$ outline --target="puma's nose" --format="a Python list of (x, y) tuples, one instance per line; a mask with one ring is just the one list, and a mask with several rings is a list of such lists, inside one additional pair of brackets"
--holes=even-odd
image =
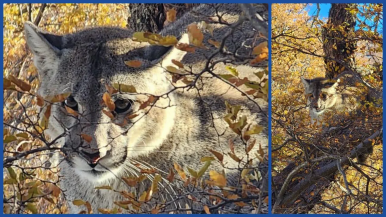
[(90, 166), (90, 167), (94, 168), (97, 164), (100, 159), (101, 159), (100, 154), (100, 152), (99, 151), (93, 152), (87, 152), (86, 150), (82, 150), (80, 151), (82, 156), (85, 157), (88, 162), (88, 163)]
[(318, 103), (316, 102), (312, 102), (311, 104), (311, 108), (319, 109), (318, 108)]

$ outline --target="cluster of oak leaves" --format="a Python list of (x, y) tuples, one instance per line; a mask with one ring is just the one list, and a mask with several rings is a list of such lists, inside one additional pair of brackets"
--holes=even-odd
[[(4, 93), (4, 132), (3, 136), (4, 148), (4, 189), (4, 213), (65, 213), (66, 209), (58, 182), (59, 169), (46, 166), (49, 161), (49, 152), (60, 151), (58, 147), (44, 136), (44, 131), (48, 126), (52, 103), (62, 102), (72, 93), (68, 93), (42, 98), (36, 94), (36, 85), (31, 85), (27, 79), (9, 73), (3, 77)], [(262, 177), (258, 170), (246, 169), (241, 168), (242, 186), (227, 186), (227, 182), (223, 172), (209, 171), (209, 180), (204, 180), (204, 173), (208, 171), (212, 161), (222, 162), (224, 154), (209, 149), (213, 156), (203, 156), (201, 160), (203, 166), (198, 172), (189, 168), (186, 172), (176, 163), (167, 176), (168, 182), (183, 181), (185, 186), (193, 185), (209, 191), (212, 204), (220, 204), (224, 198), (241, 207), (247, 206), (244, 199), (251, 194), (257, 194), (261, 192), (253, 180), (260, 181)], [(141, 206), (152, 199), (159, 190), (160, 176), (155, 169), (141, 169), (142, 176), (136, 177), (125, 177), (121, 179), (129, 186), (135, 187), (145, 180), (148, 174), (155, 175), (151, 187), (139, 196), (127, 191), (118, 192), (128, 200), (114, 202), (118, 206), (112, 210), (98, 209), (100, 213), (119, 213), (124, 209), (134, 213), (141, 213)], [(238, 115), (241, 106), (226, 103), (227, 113), (225, 120), (237, 136), (241, 137), (246, 144), (246, 155), (251, 154), (261, 161), (268, 160), (261, 146), (257, 153), (249, 153), (257, 143), (250, 139), (250, 135), (260, 133), (264, 127), (248, 124), (247, 117)], [(197, 24), (191, 24), (188, 29), (190, 44), (178, 44), (178, 40), (173, 36), (164, 37), (152, 33), (138, 32), (133, 35), (133, 40), (166, 46), (175, 46), (179, 49), (189, 52), (195, 52), (195, 49), (202, 49), (204, 37)], [(255, 99), (260, 98), (267, 100), (268, 88), (268, 69), (262, 72), (256, 73), (256, 82), (238, 76), (239, 74), (235, 68), (227, 67), (228, 73), (219, 75), (220, 79), (237, 88), (241, 86), (246, 89), (245, 94)], [(118, 91), (123, 92), (136, 93), (135, 87), (121, 84), (113, 84), (111, 86), (106, 85), (107, 92), (103, 94), (102, 102), (106, 107), (103, 111), (109, 118), (114, 119), (112, 112), (116, 107), (110, 96)], [(188, 87), (194, 87), (194, 74), (189, 74), (181, 62), (173, 60), (175, 67), (169, 66), (166, 70), (171, 73), (173, 82), (181, 81)], [(254, 48), (253, 53), (256, 57), (250, 64), (254, 64), (267, 60), (268, 56), (267, 42), (263, 42)], [(148, 99), (140, 103), (140, 110), (150, 110), (161, 96), (148, 95)], [(90, 202), (75, 199), (72, 204), (84, 207), (83, 213), (92, 213)], [(246, 160), (242, 156), (237, 156), (233, 151), (226, 154), (239, 163)], [(141, 67), (141, 61), (126, 61), (127, 67)], [(124, 125), (139, 114), (132, 113), (128, 115), (121, 124)], [(161, 212), (164, 204), (160, 203), (150, 211), (156, 213)], [(69, 115), (76, 116), (81, 115), (65, 105), (65, 108)], [(210, 39), (207, 41), (218, 49), (222, 43)], [(92, 142), (92, 136), (85, 134), (80, 135), (87, 142)], [(214, 192), (210, 186), (216, 186), (222, 188), (221, 192)], [(116, 191), (109, 186), (101, 186), (95, 188)], [(249, 200), (253, 207), (257, 207), (257, 200)], [(204, 212), (211, 213), (211, 207), (204, 206)], [(23, 60), (32, 65), (28, 69), (36, 72), (30, 61)], [(40, 113), (38, 107), (46, 107), (44, 113)], [(197, 200), (193, 195), (187, 195), (189, 199), (193, 201)], [(17, 109), (19, 113), (10, 112), (12, 107)], [(244, 162), (246, 166), (252, 166), (250, 162)], [(268, 196), (263, 201), (268, 204)], [(233, 150), (233, 143), (228, 143)], [(173, 11), (167, 14), (172, 17)], [(168, 19), (173, 21), (173, 17)], [(26, 59), (24, 55), (21, 59)]]

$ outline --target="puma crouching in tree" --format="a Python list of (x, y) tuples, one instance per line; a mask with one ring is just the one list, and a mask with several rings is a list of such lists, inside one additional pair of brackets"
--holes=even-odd
[(307, 106), (309, 107), (310, 115), (313, 124), (315, 121), (320, 122), (327, 117), (339, 114), (350, 113), (358, 109), (366, 102), (373, 102), (381, 98), (380, 94), (375, 90), (359, 84), (363, 83), (354, 73), (348, 72), (342, 72), (336, 79), (320, 78), (309, 79), (301, 78), (303, 84), (305, 88), (305, 93), (307, 100)]

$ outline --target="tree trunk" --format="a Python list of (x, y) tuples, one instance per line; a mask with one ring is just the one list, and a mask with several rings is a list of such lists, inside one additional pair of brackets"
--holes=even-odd
[(324, 61), (326, 70), (326, 77), (331, 78), (336, 77), (339, 73), (349, 69), (352, 70), (353, 62), (353, 58), (352, 58), (356, 48), (356, 41), (352, 40), (353, 38), (355, 29), (354, 28), (356, 23), (354, 15), (350, 13), (350, 9), (355, 8), (355, 4), (332, 4), (329, 14), (327, 25), (323, 27), (323, 33), (322, 35), (324, 44), (323, 45), (323, 49), (326, 57)]
[(131, 17), (128, 18), (128, 28), (129, 28), (135, 31), (153, 32), (154, 33), (158, 32), (164, 28), (166, 19), (167, 11), (171, 9), (175, 9), (177, 13), (176, 15), (177, 19), (183, 15), (184, 13), (189, 11), (190, 9), (199, 4), (147, 4), (141, 3), (139, 4), (130, 4), (129, 7)]

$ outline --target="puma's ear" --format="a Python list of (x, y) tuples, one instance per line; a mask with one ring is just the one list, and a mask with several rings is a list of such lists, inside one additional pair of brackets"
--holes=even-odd
[[(173, 47), (168, 54), (166, 54), (161, 63), (162, 67), (166, 68), (168, 66), (175, 66), (172, 62), (173, 59), (179, 61), (181, 61), (187, 52), (185, 51), (180, 50), (175, 47)], [(189, 41), (188, 34), (186, 33), (182, 35), (182, 36), (178, 43), (182, 43), (189, 44)]]
[(309, 88), (310, 84), (310, 80), (308, 79), (304, 79), (302, 76), (301, 78), (302, 82), (306, 90)]
[(59, 55), (62, 48), (62, 36), (53, 35), (42, 31), (36, 26), (32, 23), (27, 21), (24, 25), (25, 34), (27, 43), (29, 48), (30, 48), (34, 55), (50, 55), (54, 54)]
[(40, 77), (45, 76), (50, 76), (53, 72), (58, 64), (61, 53), (62, 45), (63, 45), (62, 40), (62, 36), (53, 35), (51, 34), (45, 33), (32, 23), (27, 21), (24, 25), (24, 30), (27, 43), (29, 48), (34, 55), (34, 63), (38, 70)]

